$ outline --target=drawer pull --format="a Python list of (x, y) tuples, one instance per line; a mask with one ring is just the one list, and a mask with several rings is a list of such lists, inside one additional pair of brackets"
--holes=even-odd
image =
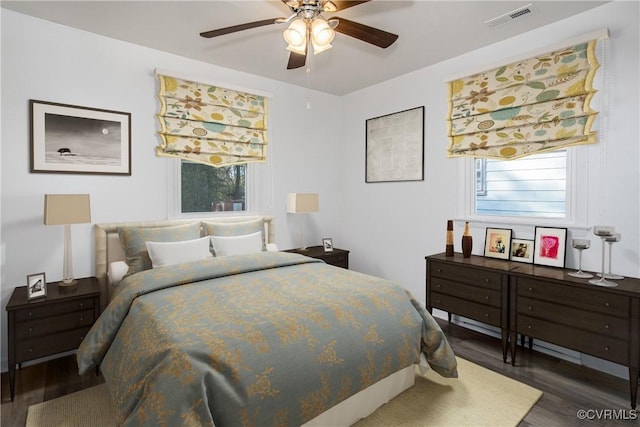
[(530, 330), (532, 329), (532, 326), (530, 325), (529, 324), (527, 328)]
[(528, 287), (528, 291), (531, 292), (533, 291), (532, 287)]
[(607, 346), (605, 346), (604, 349), (604, 351), (609, 351), (609, 347)]
[(488, 318), (489, 318), (489, 313), (485, 313), (485, 317)]
[(34, 316), (33, 315), (33, 314), (30, 310), (28, 313), (29, 318), (30, 317)]
[(439, 284), (435, 286), (437, 287), (435, 288), (441, 288), (441, 285)]
[(437, 302), (435, 303), (440, 304), (440, 300), (439, 299), (435, 301)]
[(528, 306), (528, 310), (531, 311), (532, 311), (532, 307), (530, 306)]
[(29, 327), (28, 330), (29, 334), (30, 333), (33, 331), (32, 327)]
[(605, 306), (608, 307), (610, 307), (610, 303), (609, 302), (605, 302)]
[(489, 283), (488, 282), (490, 281), (489, 278), (485, 278), (485, 282)]
[(82, 308), (84, 307), (84, 303), (79, 303), (79, 307)]
[(607, 324), (605, 324), (605, 329), (609, 329), (609, 325)]
[(81, 321), (79, 322), (83, 322), (84, 320), (85, 319), (81, 316), (79, 320)]
[(33, 352), (33, 349), (31, 348), (30, 347), (28, 351), (30, 352), (28, 353), (31, 353)]
[(440, 270), (442, 269), (438, 268), (435, 270), (439, 273), (442, 271)]

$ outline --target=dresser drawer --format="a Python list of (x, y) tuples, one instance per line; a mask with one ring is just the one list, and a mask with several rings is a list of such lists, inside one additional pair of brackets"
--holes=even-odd
[(19, 363), (26, 361), (53, 354), (71, 350), (78, 348), (84, 337), (90, 329), (90, 326), (53, 334), (26, 339), (16, 343), (16, 362)]
[(58, 314), (64, 314), (75, 311), (80, 311), (94, 308), (93, 298), (85, 298), (81, 299), (61, 302), (53, 304), (39, 305), (35, 302), (32, 307), (16, 310), (16, 321), (20, 322), (38, 318), (52, 316)]
[(549, 283), (526, 278), (518, 278), (517, 283), (517, 292), (518, 296), (539, 299), (554, 302), (560, 302), (564, 305), (570, 306), (589, 311), (594, 311), (626, 319), (629, 315), (629, 298), (625, 296), (608, 293), (609, 292), (586, 289), (579, 289), (554, 283)]
[(518, 314), (522, 314), (531, 317), (542, 318), (551, 322), (582, 329), (586, 331), (604, 335), (609, 335), (621, 339), (627, 339), (629, 335), (628, 326), (628, 321), (620, 318), (594, 312), (587, 311), (549, 302), (522, 297), (518, 297)]
[(585, 353), (611, 361), (625, 365), (629, 365), (629, 350), (626, 342), (613, 337), (589, 332), (563, 325), (543, 320), (520, 314), (517, 314), (517, 332), (530, 337), (539, 339), (553, 343), (559, 343), (563, 346), (580, 352)]
[(437, 308), (491, 325), (501, 327), (501, 313), (500, 309), (486, 305), (468, 301), (458, 298), (436, 292), (432, 292), (431, 299), (432, 306)]
[(432, 292), (435, 292), (449, 295), (474, 302), (488, 305), (499, 308), (501, 307), (501, 292), (487, 288), (464, 284), (441, 278), (432, 278), (431, 287)]
[(470, 268), (457, 265), (453, 265), (437, 262), (431, 262), (430, 273), (432, 280), (437, 277), (460, 282), (470, 285), (473, 285), (495, 290), (500, 291), (502, 283), (502, 274), (475, 268)]
[(16, 325), (16, 338), (19, 340), (26, 338), (49, 334), (92, 325), (94, 321), (94, 313), (92, 309), (67, 314), (54, 316), (47, 318), (42, 318), (30, 321), (23, 322)]

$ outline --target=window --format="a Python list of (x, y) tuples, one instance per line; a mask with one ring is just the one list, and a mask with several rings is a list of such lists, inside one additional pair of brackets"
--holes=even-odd
[(567, 152), (563, 150), (529, 156), (522, 159), (506, 161), (490, 159), (475, 159), (475, 214), (514, 217), (558, 218), (564, 219), (568, 217), (567, 206), (568, 183)]
[(233, 211), (238, 212), (247, 210), (246, 198), (247, 194), (247, 164), (242, 164), (217, 168), (202, 164), (181, 160), (180, 169), (180, 203), (181, 213)]

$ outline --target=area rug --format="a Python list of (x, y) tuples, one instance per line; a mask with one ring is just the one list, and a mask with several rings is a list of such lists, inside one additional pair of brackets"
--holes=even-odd
[[(515, 426), (525, 417), (542, 395), (541, 391), (501, 375), (458, 357), (459, 379), (446, 379), (431, 371), (424, 376), (417, 376), (415, 386), (401, 394), (358, 423), (354, 427), (404, 426), (409, 427), (432, 426)], [(30, 406), (27, 415), (26, 427), (116, 427), (106, 386), (103, 384), (52, 400)]]

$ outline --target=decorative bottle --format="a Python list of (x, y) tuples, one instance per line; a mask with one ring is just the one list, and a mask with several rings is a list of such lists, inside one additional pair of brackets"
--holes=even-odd
[(473, 243), (472, 234), (471, 236), (469, 222), (465, 222), (465, 226), (464, 231), (462, 238), (462, 250), (464, 258), (469, 258), (471, 255)]
[(445, 255), (448, 256), (454, 256), (454, 245), (453, 224), (453, 220), (448, 220), (447, 224), (446, 245), (446, 250)]

